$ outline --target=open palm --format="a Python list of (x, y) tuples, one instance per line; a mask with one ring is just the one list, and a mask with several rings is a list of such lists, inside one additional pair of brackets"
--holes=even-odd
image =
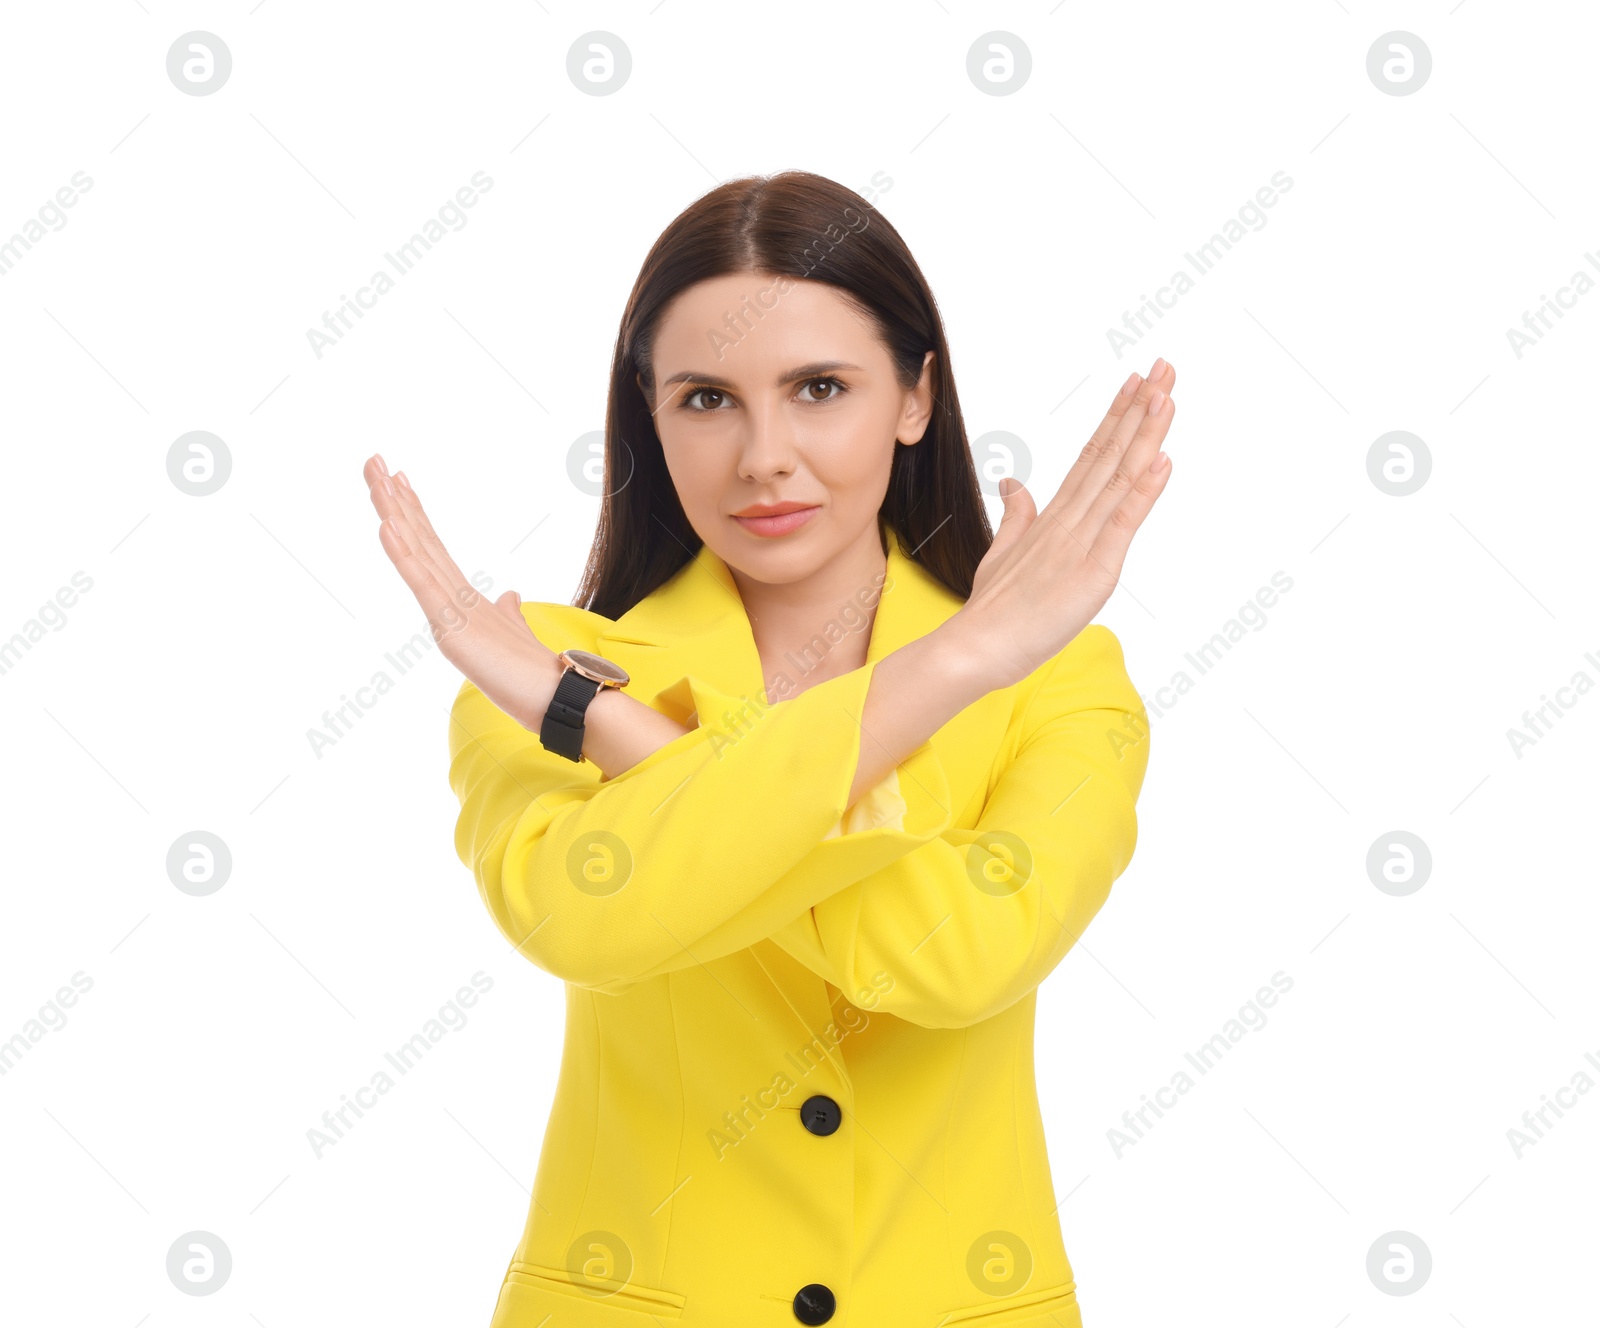
[(1165, 360), (1157, 360), (1148, 379), (1131, 374), (1051, 501), (1040, 511), (1023, 485), (1012, 479), (1000, 527), (975, 574), (972, 592), (962, 610), (982, 641), (994, 642), (993, 663), (1008, 675), (1000, 685), (1020, 680), (1068, 644), (1099, 612), (1117, 585), (1130, 542), (1164, 488), (1172, 469), (1168, 460), (1153, 468), (1176, 410), (1170, 394), (1177, 373)]
[(381, 456), (374, 454), (362, 468), (372, 502), (382, 519), (379, 530), (382, 546), (423, 610), (433, 637), (443, 654), (500, 709), (528, 728), (538, 727), (544, 707), (538, 682), (561, 670), (555, 654), (536, 637), (523, 618), (517, 593), (511, 589), (491, 601), (467, 580), (438, 537), (403, 472), (391, 477)]

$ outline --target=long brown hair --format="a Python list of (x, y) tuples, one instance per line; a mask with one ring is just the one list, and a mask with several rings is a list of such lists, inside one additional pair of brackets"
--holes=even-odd
[(873, 321), (894, 362), (898, 384), (908, 390), (917, 384), (927, 350), (936, 352), (931, 372), (935, 408), (923, 437), (916, 446), (895, 446), (888, 489), (879, 513), (880, 538), (895, 531), (911, 557), (962, 598), (970, 596), (974, 573), (993, 539), (966, 436), (942, 321), (928, 284), (898, 231), (858, 193), (815, 173), (795, 170), (728, 181), (697, 199), (664, 230), (645, 259), (623, 315), (613, 359), (605, 429), (604, 499), (594, 540), (575, 605), (616, 620), (690, 561), (703, 543), (682, 510), (640, 381), (654, 385), (653, 342), (664, 309), (679, 292), (700, 281), (738, 272), (783, 274), (833, 285)]

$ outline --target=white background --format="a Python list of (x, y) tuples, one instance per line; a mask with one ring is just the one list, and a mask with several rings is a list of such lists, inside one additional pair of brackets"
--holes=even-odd
[[(453, 849), (445, 717), (460, 677), (436, 652), (401, 678), (385, 658), (424, 628), (415, 602), (382, 553), (360, 466), (375, 449), (410, 475), (460, 564), (529, 599), (571, 601), (598, 507), (566, 477), (572, 440), (602, 426), (607, 369), (623, 305), (648, 246), (683, 206), (724, 179), (803, 166), (858, 189), (887, 172), (878, 207), (907, 239), (942, 306), (970, 437), (1005, 429), (1027, 441), (1042, 506), (1126, 373), (1164, 355), (1179, 368), (1172, 479), (1105, 614), (1148, 701), (1274, 574), (1293, 578), (1265, 621), (1155, 721), (1137, 855), (1091, 930), (1040, 991), (1036, 1056), (1061, 1218), (1089, 1328), (1175, 1323), (1492, 1325), (1592, 1318), (1600, 1093), (1583, 1096), (1519, 1158), (1506, 1133), (1600, 1055), (1593, 822), (1595, 691), (1518, 757), (1506, 733), (1600, 654), (1593, 586), (1592, 366), (1600, 297), (1591, 293), (1519, 359), (1505, 333), (1600, 251), (1600, 200), (1590, 173), (1598, 19), (1583, 6), (1435, 3), (714, 5), (105, 4), (11, 6), (0, 51), (0, 238), (22, 228), (78, 170), (94, 185), (0, 281), (6, 451), (0, 641), (82, 571), (93, 586), (0, 680), (8, 766), (0, 1040), (19, 1032), (80, 971), (93, 986), (2, 1078), (4, 1320), (32, 1324), (485, 1323), (523, 1219), (560, 1051), (562, 988), (500, 939)], [(1132, 353), (1114, 355), (1105, 334), (1280, 170), (1294, 186)], [(480, 170), (493, 191), (321, 359), (305, 335)], [(319, 1159), (306, 1136), (480, 970), (494, 982), (467, 1020)], [(1222, 1062), (1120, 1158), (1109, 1132), (1281, 970), (1294, 986)], [(185, 1297), (165, 1275), (167, 1248), (189, 1230), (216, 1232), (233, 1252), (233, 1275), (216, 1297)], [(234, 69), (213, 96), (185, 96), (166, 76), (167, 48), (196, 28), (227, 42)], [(592, 29), (620, 36), (634, 67), (619, 93), (584, 96), (566, 76), (567, 48)], [(219, 493), (196, 499), (168, 481), (167, 450), (192, 429), (222, 437), (234, 469)], [(1368, 47), (1397, 28), (1423, 38), (1434, 68), (1414, 95), (1385, 96), (1366, 75)], [(995, 28), (1027, 44), (1033, 73), (1012, 96), (985, 96), (966, 75), (968, 47)], [(200, 899), (173, 888), (168, 848), (197, 829), (220, 836), (234, 859), (226, 887)], [(1418, 493), (1394, 498), (1368, 479), (1368, 448), (1391, 429), (1422, 437), (1433, 471)], [(1372, 1242), (1397, 1229), (1426, 1242), (1433, 1273), (1413, 1295), (1384, 1295), (1365, 1271)], [(1432, 876), (1404, 898), (1374, 888), (1368, 848), (1402, 828), (1430, 846)], [(397, 685), (319, 757), (307, 732), (382, 669)]]

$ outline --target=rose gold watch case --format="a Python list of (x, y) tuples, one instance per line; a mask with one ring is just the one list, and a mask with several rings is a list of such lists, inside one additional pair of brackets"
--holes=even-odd
[(577, 649), (570, 649), (559, 652), (558, 658), (566, 665), (585, 677), (597, 682), (602, 686), (625, 687), (630, 681), (630, 675), (617, 664), (594, 653)]

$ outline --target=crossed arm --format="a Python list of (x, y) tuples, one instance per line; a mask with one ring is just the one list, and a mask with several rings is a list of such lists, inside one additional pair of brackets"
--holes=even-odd
[(876, 662), (812, 687), (730, 730), (718, 718), (741, 705), (691, 675), (683, 680), (701, 723), (611, 779), (545, 751), (535, 736), (464, 682), (450, 714), (450, 782), (461, 803), (455, 846), (502, 933), (532, 962), (569, 982), (607, 993), (771, 939), (847, 994), (875, 990), (876, 1008), (933, 1028), (970, 1024), (1005, 1009), (1042, 981), (1086, 927), (1132, 856), (1136, 833), (1134, 808), (1149, 757), (1144, 711), (1112, 632), (1093, 624), (1015, 690), (1026, 706), (1007, 731), (1007, 747), (975, 827), (957, 828), (948, 773), (930, 739), (909, 753), (864, 801), (896, 813), (840, 833), (862, 749), (861, 715)]

